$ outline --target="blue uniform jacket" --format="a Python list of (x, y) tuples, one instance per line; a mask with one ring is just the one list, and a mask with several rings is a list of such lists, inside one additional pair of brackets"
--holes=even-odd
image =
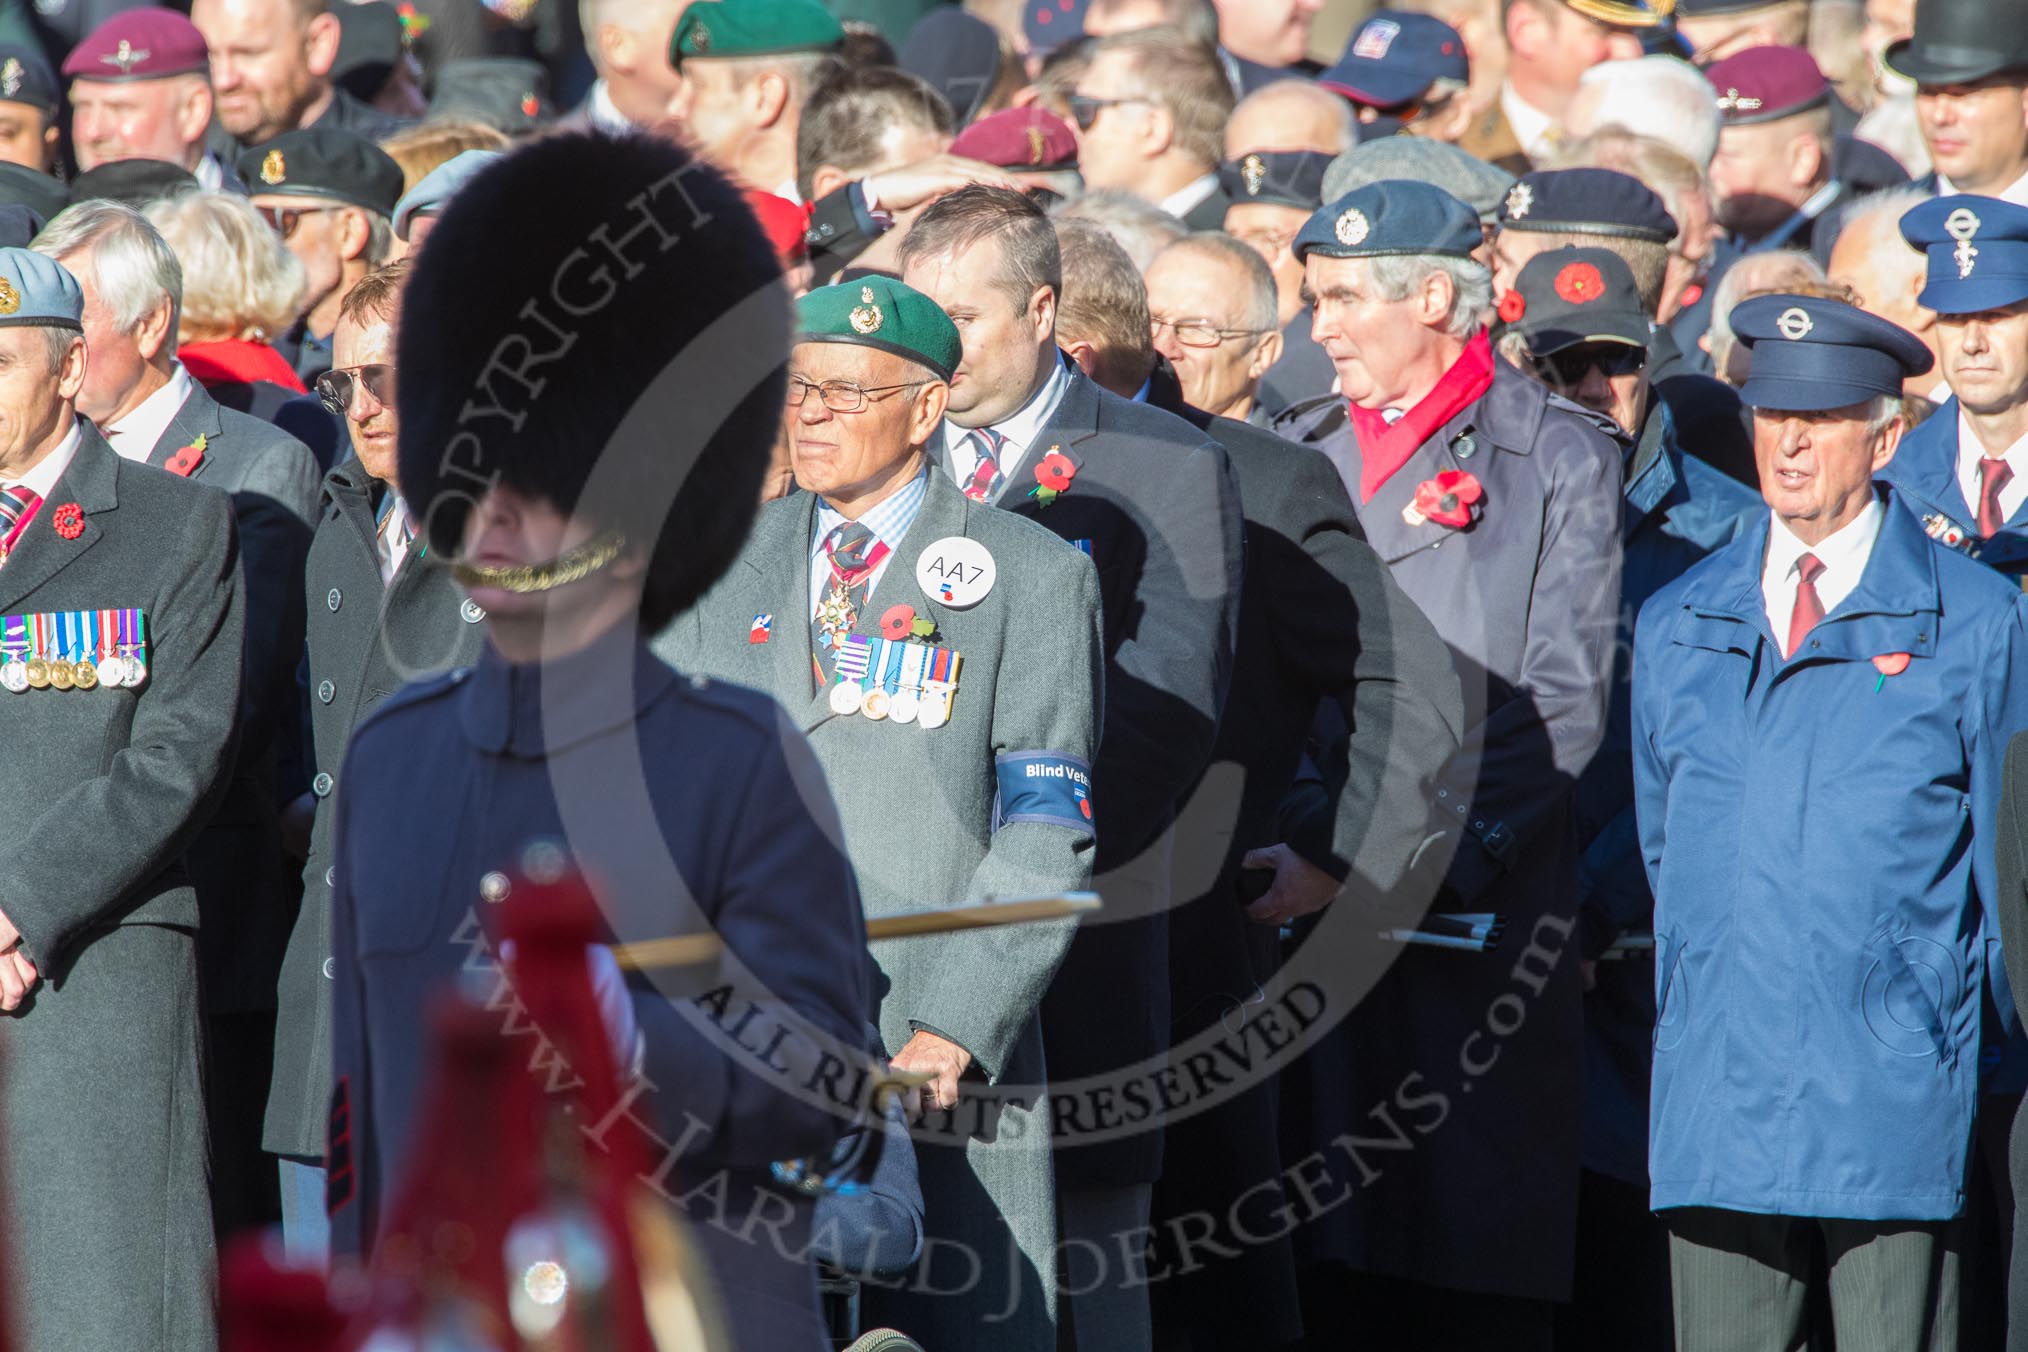
[[(1657, 593), (1644, 609), (1635, 639), (1633, 707), (1635, 774), (1642, 851), (1655, 892), (1657, 1024), (1651, 1104), (1651, 1203), (1656, 1209), (1697, 1204), (1749, 1212), (1863, 1219), (1945, 1220), (1960, 1212), (1977, 1089), (1981, 991), (1988, 934), (1997, 933), (1991, 828), (2005, 744), (2028, 720), (2028, 683), (2018, 675), (2027, 642), (2020, 592), (1987, 570), (1928, 541), (1912, 513), (1891, 504), (1859, 584), (1785, 661), (1768, 627), (1760, 578), (1770, 526), (1767, 520)], [(1886, 676), (1872, 658), (1907, 653), (1906, 669)]]
[[(1712, 466), (1682, 453), (1669, 407), (1657, 399), (1628, 460), (1621, 519), (1622, 563), (1618, 640), (1604, 739), (1576, 786), (1574, 813), (1579, 838), (1580, 951), (1594, 958), (1624, 932), (1649, 928), (1653, 899), (1639, 850), (1631, 756), (1631, 654), (1636, 617), (1650, 596), (1714, 550), (1728, 544), (1765, 509), (1760, 496)], [(1585, 1000), (1585, 1059), (1582, 1158), (1585, 1167), (1637, 1184), (1646, 1183), (1648, 1077), (1654, 1016), (1652, 969), (1643, 960), (1603, 963)]]
[(1977, 504), (1966, 500), (1956, 472), (1959, 449), (1959, 404), (1953, 397), (1904, 437), (1895, 455), (1878, 477), (1893, 488), (1900, 504), (1911, 512), (1934, 540), (1970, 556), (1999, 572), (2016, 578), (2028, 572), (2028, 500), (2014, 512), (1999, 532), (1989, 539), (1977, 534)]

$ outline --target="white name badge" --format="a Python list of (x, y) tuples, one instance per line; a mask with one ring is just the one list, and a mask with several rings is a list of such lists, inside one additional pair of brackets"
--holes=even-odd
[(975, 606), (989, 594), (996, 580), (996, 564), (983, 544), (965, 537), (947, 537), (927, 546), (917, 560), (917, 582), (925, 595), (951, 608), (961, 610)]

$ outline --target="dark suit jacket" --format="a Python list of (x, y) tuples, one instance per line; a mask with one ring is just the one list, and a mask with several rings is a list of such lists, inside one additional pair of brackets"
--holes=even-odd
[(301, 443), (259, 420), (222, 407), (197, 384), (153, 449), (146, 462), (160, 469), (202, 436), (203, 448), (185, 477), (230, 493), (240, 541), (245, 605), (249, 620), (244, 648), (238, 758), (226, 796), (188, 855), (201, 913), (200, 952), (207, 1008), (221, 1012), (272, 1009), (282, 956), (295, 911), (295, 881), (279, 841), (280, 765), (301, 739), (295, 677), (303, 636), (302, 575), (318, 478), (312, 454)]
[(1225, 215), (1232, 199), (1220, 188), (1215, 188), (1211, 194), (1182, 215), (1182, 220), (1192, 231), (1218, 231), (1222, 229)]
[[(1232, 683), (1213, 758), (1245, 769), (1236, 827), (1214, 886), (1171, 912), (1170, 958), (1172, 1037), (1179, 1044), (1243, 1013), (1277, 964), (1278, 929), (1249, 921), (1237, 883), (1244, 853), (1279, 841), (1277, 810), (1295, 774), (1319, 700), (1333, 701), (1350, 729), (1350, 771), (1340, 794), (1330, 849), (1319, 863), (1339, 876), (1355, 871), (1361, 886), (1340, 905), (1395, 887), (1430, 836), (1427, 807), (1432, 782), (1457, 746), (1465, 713), (1450, 652), (1432, 624), (1401, 590), (1364, 539), (1345, 489), (1325, 456), (1261, 430), (1187, 405), (1165, 361), (1152, 377), (1148, 403), (1184, 417), (1228, 451), (1244, 503), (1246, 567)], [(1169, 1125), (1157, 1215), (1228, 1217), (1237, 1198), (1278, 1166), (1271, 1084)], [(1292, 1245), (1225, 1231), (1223, 1220), (1213, 1236), (1244, 1255), (1235, 1261), (1210, 1261), (1185, 1284), (1168, 1284), (1213, 1346), (1278, 1345), (1300, 1338)]]
[[(1172, 895), (1165, 838), (1183, 801), (1209, 763), (1232, 672), (1242, 568), (1242, 522), (1236, 482), (1226, 453), (1185, 421), (1105, 392), (1073, 369), (1070, 388), (998, 501), (1089, 551), (1099, 576), (1106, 661), (1104, 717), (1092, 796), (1098, 835), (1095, 881), (1112, 914), (1080, 930), (1042, 1006), (1046, 1063), (1055, 1083), (1116, 1072), (1161, 1052), (1168, 1039), (1167, 907)], [(1059, 1150), (1058, 1176), (1072, 1183), (1149, 1181), (1159, 1169), (1159, 1136)], [(1078, 467), (1070, 488), (1046, 508), (1027, 495), (1036, 462), (1054, 448)], [(1195, 896), (1207, 879), (1175, 881), (1176, 895)]]

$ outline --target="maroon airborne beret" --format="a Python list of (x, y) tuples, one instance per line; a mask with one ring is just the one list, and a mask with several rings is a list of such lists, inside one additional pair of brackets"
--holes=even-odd
[(1802, 48), (1790, 46), (1755, 46), (1711, 65), (1704, 72), (1715, 90), (1724, 125), (1744, 125), (1766, 122), (1797, 114), (1829, 102), (1830, 84), (1812, 56)]
[(965, 128), (950, 145), (949, 153), (1017, 171), (1045, 172), (1077, 169), (1077, 141), (1069, 125), (1043, 108), (1031, 106), (1004, 110), (988, 116)]
[(204, 37), (191, 20), (176, 11), (160, 8), (126, 10), (106, 20), (74, 48), (62, 66), (62, 73), (70, 78), (106, 81), (145, 80), (189, 73), (209, 73), (208, 50)]

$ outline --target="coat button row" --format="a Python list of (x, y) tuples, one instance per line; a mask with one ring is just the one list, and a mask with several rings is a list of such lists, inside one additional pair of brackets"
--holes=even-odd
[(480, 894), (486, 902), (496, 904), (505, 900), (511, 889), (509, 880), (505, 874), (497, 871), (491, 871), (482, 876), (479, 885)]
[(486, 614), (485, 610), (470, 599), (467, 599), (461, 603), (460, 614), (464, 621), (468, 623), (477, 623), (483, 620)]
[(317, 690), (319, 700), (325, 704), (331, 704), (335, 696), (335, 686), (328, 678), (320, 683)]
[(312, 781), (312, 790), (314, 795), (319, 798), (329, 797), (334, 785), (333, 777), (328, 773), (321, 772)]

